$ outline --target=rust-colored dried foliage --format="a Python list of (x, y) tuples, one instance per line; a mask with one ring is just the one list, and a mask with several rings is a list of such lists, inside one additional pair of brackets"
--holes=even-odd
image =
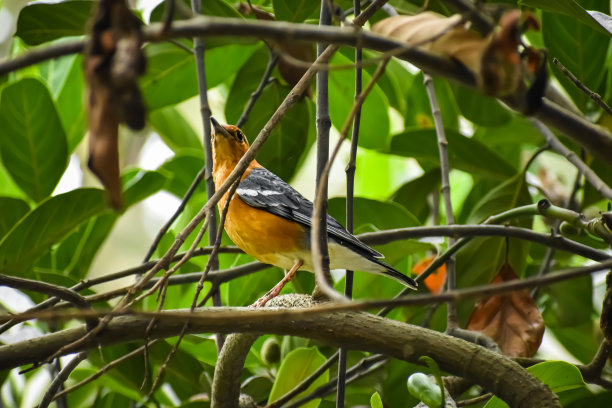
[(116, 209), (122, 208), (122, 192), (119, 174), (118, 139), (118, 125), (124, 123), (135, 131), (144, 128), (146, 111), (138, 85), (138, 77), (144, 73), (146, 64), (145, 58), (141, 48), (142, 42), (141, 23), (131, 12), (124, 0), (101, 0), (91, 26), (90, 37), (86, 52), (85, 67), (86, 80), (89, 84), (89, 155), (88, 166), (106, 188), (110, 203)]
[[(467, 325), (467, 329), (481, 332), (496, 341), (504, 355), (512, 357), (532, 357), (540, 346), (544, 332), (544, 321), (533, 299), (527, 291), (523, 290), (500, 295), (496, 295), (483, 299), (477, 303)], [(499, 283), (517, 279), (518, 277), (510, 265), (506, 263), (490, 283)]]
[[(280, 56), (277, 67), (281, 76), (290, 86), (295, 86), (307, 70), (309, 65), (314, 61), (315, 57), (314, 47), (310, 44), (268, 40), (268, 45)], [(239, 3), (239, 11), (245, 15), (254, 15), (256, 19), (262, 20), (275, 21), (274, 14), (269, 13), (255, 6), (245, 3)]]
[(488, 95), (502, 97), (511, 94), (518, 89), (524, 77), (530, 78), (539, 70), (541, 65), (539, 52), (533, 53), (522, 50), (521, 34), (527, 29), (539, 30), (539, 23), (533, 14), (527, 12), (522, 16), (519, 10), (512, 10), (502, 17), (498, 27), (489, 35), (485, 37), (478, 33), (469, 29), (468, 25), (459, 14), (447, 17), (428, 11), (412, 16), (395, 16), (381, 20), (372, 27), (372, 31), (378, 34), (402, 41), (438, 56), (460, 62), (475, 75), (478, 87)]
[[(446, 265), (444, 264), (426, 278), (424, 281), (425, 284), (431, 293), (435, 294), (440, 293), (444, 285), (446, 278)], [(420, 261), (413, 266), (412, 272), (417, 275), (421, 275), (425, 270), (431, 264), (435, 258), (435, 256), (429, 256)]]

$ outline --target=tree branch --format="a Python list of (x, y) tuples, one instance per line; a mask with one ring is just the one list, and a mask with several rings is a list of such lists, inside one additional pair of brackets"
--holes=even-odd
[[(442, 370), (465, 377), (491, 391), (514, 407), (560, 407), (557, 398), (550, 390), (517, 364), (505, 357), (464, 341), (433, 331), (363, 313), (335, 312), (317, 316), (312, 314), (312, 310), (303, 311), (286, 309), (266, 310), (271, 308), (207, 308), (192, 316), (185, 314), (183, 319), (178, 319), (176, 313), (164, 312), (158, 315), (159, 322), (151, 332), (152, 337), (168, 337), (176, 334), (182, 329), (185, 319), (189, 319), (189, 332), (259, 332), (298, 335), (339, 346), (387, 355), (414, 363), (419, 364), (418, 358), (424, 354), (434, 358)], [(44, 353), (83, 335), (86, 328), (78, 327), (12, 345), (0, 347), (0, 360), (5, 368), (9, 361), (14, 365), (18, 356), (33, 362)], [(139, 316), (126, 316), (113, 319), (99, 337), (80, 346), (86, 348), (141, 339), (149, 322), (149, 317)], [(22, 346), (26, 344), (25, 357)]]

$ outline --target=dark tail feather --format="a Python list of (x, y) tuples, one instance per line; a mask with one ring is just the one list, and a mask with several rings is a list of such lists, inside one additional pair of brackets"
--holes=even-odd
[(417, 290), (418, 286), (417, 282), (411, 278), (403, 274), (377, 258), (369, 257), (369, 260), (387, 269), (381, 273), (394, 279), (398, 281), (404, 285), (412, 289)]

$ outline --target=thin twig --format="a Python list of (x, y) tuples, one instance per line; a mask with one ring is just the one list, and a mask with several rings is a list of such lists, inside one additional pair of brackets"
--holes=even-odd
[(571, 82), (573, 82), (576, 87), (582, 91), (594, 101), (609, 114), (612, 115), (612, 108), (603, 101), (601, 97), (598, 93), (592, 91), (585, 85), (564, 66), (558, 59), (553, 57), (553, 62)]
[(206, 169), (204, 166), (198, 173), (192, 182), (181, 202), (177, 208), (174, 213), (162, 228), (158, 232), (153, 242), (147, 252), (143, 260), (143, 264), (144, 263), (148, 262), (155, 251), (161, 240), (165, 234), (169, 229), (174, 222), (178, 217), (184, 210), (188, 201), (189, 201), (205, 175)]
[(339, 350), (331, 356), (320, 366), (312, 373), (308, 377), (303, 380), (291, 390), (284, 395), (278, 399), (266, 405), (265, 408), (277, 408), (281, 407), (299, 394), (304, 391), (318, 378), (329, 368), (338, 360)]
[[(361, 112), (361, 107), (356, 112), (353, 120), (351, 144), (349, 158), (345, 171), (347, 184), (346, 189), (346, 229), (349, 233), (353, 234), (354, 212), (354, 184), (356, 168), (356, 159), (360, 126)], [(339, 351), (337, 383), (337, 392), (336, 396), (337, 406), (344, 405), (347, 357), (348, 351), (342, 347)], [(354, 99), (357, 100), (362, 91), (362, 68), (358, 66), (362, 62), (363, 50), (359, 47), (355, 47), (355, 82)], [(345, 275), (345, 296), (350, 299), (352, 298), (354, 272), (351, 270), (346, 270)], [(354, 0), (353, 5), (354, 13), (358, 15), (361, 11), (361, 5), (359, 0)]]
[[(435, 125), (438, 144), (441, 174), (441, 192), (443, 199), (445, 210), (445, 216), (447, 225), (451, 225), (455, 224), (451, 199), (449, 178), (450, 168), (448, 157), (448, 142), (445, 136), (445, 132), (440, 109), (436, 96), (433, 81), (430, 75), (424, 73), (424, 82), (427, 92)], [(446, 262), (446, 291), (454, 290), (456, 286), (455, 265), (455, 260), (454, 256), (450, 256)], [(451, 302), (447, 306), (447, 331), (452, 331), (458, 327), (457, 309), (456, 304)], [(448, 246), (452, 246), (456, 240), (451, 236), (448, 240)]]
[(39, 408), (47, 408), (54, 398), (61, 385), (66, 381), (70, 374), (81, 362), (87, 358), (89, 351), (82, 351), (72, 358), (72, 359), (60, 372), (53, 380), (49, 387), (45, 393), (38, 407)]
[(270, 79), (272, 72), (278, 61), (279, 57), (277, 53), (268, 46), (269, 55), (269, 59), (265, 70), (263, 74), (259, 84), (255, 91), (251, 94), (250, 98), (241, 115), (236, 124), (237, 127), (242, 127), (247, 121), (251, 111), (259, 97), (260, 97), (265, 87), (270, 83)]
[(140, 347), (112, 361), (100, 368), (92, 375), (56, 394), (53, 399), (56, 399), (64, 396), (74, 391), (95, 380), (116, 366), (141, 353), (145, 350), (145, 347), (150, 347), (154, 344), (159, 341), (159, 339), (155, 339)]
[[(312, 295), (316, 297), (321, 296), (333, 299), (335, 294), (331, 286), (332, 281), (329, 266), (329, 257), (326, 215), (327, 211), (327, 182), (323, 172), (329, 157), (329, 136), (331, 125), (331, 120), (329, 114), (329, 88), (328, 83), (329, 75), (328, 71), (318, 71), (316, 76), (316, 198), (312, 218), (311, 250), (315, 272), (315, 291)], [(332, 20), (331, 11), (327, 5), (326, 0), (321, 0), (319, 28), (331, 25)], [(324, 43), (317, 43), (317, 56), (321, 56), (328, 45)]]
[(492, 393), (486, 393), (484, 394), (473, 398), (461, 400), (456, 402), (457, 407), (461, 407), (473, 405), (489, 400), (493, 395)]
[(579, 172), (583, 174), (586, 180), (594, 187), (596, 191), (609, 200), (612, 200), (612, 189), (585, 163), (572, 151), (562, 144), (550, 129), (538, 120), (533, 118), (529, 120), (544, 137), (549, 146), (556, 152), (564, 157), (577, 168)]
[[(366, 97), (373, 88), (379, 77), (384, 73), (388, 60), (384, 60), (379, 66), (371, 78), (367, 86), (355, 101), (351, 110), (341, 130), (339, 139), (333, 150), (331, 155), (324, 168), (321, 177), (321, 182), (318, 186), (315, 196), (312, 219), (312, 234), (315, 238), (319, 232), (319, 226), (313, 221), (319, 219), (322, 215), (322, 207), (324, 199), (324, 193), (327, 189), (328, 178), (331, 167), (339, 151), (343, 141), (347, 138), (353, 119), (358, 110), (363, 104)], [(324, 286), (320, 283), (320, 289), (331, 299), (342, 301), (346, 299), (333, 290), (329, 285)], [(321, 250), (320, 243), (315, 239), (311, 239), (313, 260), (321, 259)], [(322, 265), (318, 262), (314, 262), (315, 275), (317, 279), (321, 279), (323, 275)]]
[[(212, 177), (213, 165), (213, 160), (211, 134), (211, 121), (210, 123), (211, 112), (208, 100), (205, 69), (204, 38), (200, 36), (195, 36), (194, 41), (194, 51), (196, 60), (196, 64), (200, 102), (200, 108), (203, 124), (203, 141), (205, 157), (207, 197), (210, 201), (215, 191), (215, 185)], [(213, 209), (208, 232), (208, 236), (209, 244), (212, 245), (217, 235), (217, 219)], [(201, 0), (191, 0), (191, 5), (194, 15), (201, 15), (202, 11)], [(219, 266), (218, 256), (211, 256), (208, 262), (211, 266), (212, 270), (218, 270)], [(224, 335), (218, 334), (216, 338), (217, 351), (220, 352), (224, 341)], [(213, 297), (213, 306), (221, 306), (220, 292), (218, 290)]]

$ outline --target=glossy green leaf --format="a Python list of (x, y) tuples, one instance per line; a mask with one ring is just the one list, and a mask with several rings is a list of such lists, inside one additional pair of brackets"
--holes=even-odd
[[(458, 286), (463, 287), (489, 283), (498, 271), (500, 266), (505, 262), (506, 252), (506, 239), (493, 237), (491, 238), (474, 238), (456, 254)], [(466, 223), (480, 223), (490, 216), (523, 205), (531, 204), (532, 200), (525, 182), (524, 174), (519, 174), (512, 178), (492, 189), (473, 207)], [(529, 246), (528, 242), (515, 239), (509, 239), (509, 253), (508, 258), (509, 262), (517, 273), (521, 274), (527, 257)], [(531, 228), (531, 218), (510, 221), (510, 224), (527, 228)]]
[(52, 96), (56, 103), (56, 108), (67, 137), (69, 152), (72, 152), (85, 135), (86, 116), (85, 89), (83, 67), (83, 60), (81, 54), (77, 54), (61, 58), (49, 60), (39, 66), (41, 75), (49, 86)]
[[(204, 160), (200, 151), (190, 150), (184, 150), (171, 158), (162, 165), (158, 170), (166, 175), (168, 181), (164, 189), (178, 197), (183, 197), (197, 175), (204, 165)], [(197, 188), (196, 193), (200, 194), (206, 192), (206, 184), (203, 180)]]
[(452, 86), (457, 104), (463, 116), (467, 119), (476, 124), (486, 126), (499, 126), (509, 122), (512, 118), (512, 114), (510, 110), (502, 105), (500, 102), (493, 98), (485, 96), (475, 90), (462, 85)]
[(148, 61), (147, 71), (140, 81), (140, 85), (148, 108), (153, 110), (178, 103), (196, 95), (198, 91), (198, 87), (195, 60), (192, 54), (170, 43), (147, 44), (145, 50)]
[[(548, 361), (531, 366), (527, 370), (549, 388), (553, 392), (557, 394), (561, 392), (580, 388), (585, 386), (581, 373), (575, 365), (562, 361)], [(493, 397), (483, 408), (506, 408), (509, 406), (497, 397)]]
[(307, 0), (273, 0), (274, 12), (276, 20), (280, 20), (294, 22), (302, 22), (309, 18), (315, 18), (319, 16), (320, 3), (315, 1)]
[(4, 166), (13, 179), (26, 194), (35, 201), (40, 201), (50, 195), (60, 179), (67, 164), (68, 157), (66, 137), (55, 107), (48, 90), (38, 79), (26, 78), (7, 86), (2, 92), (1, 100), (0, 121), (2, 125), (0, 132), (0, 152)]
[(406, 183), (393, 193), (389, 200), (397, 203), (403, 206), (418, 218), (420, 222), (424, 224), (430, 211), (429, 199), (431, 194), (439, 190), (441, 181), (440, 168), (435, 168)]
[(383, 403), (379, 393), (377, 392), (373, 393), (370, 400), (370, 404), (371, 408), (383, 408)]
[(555, 337), (563, 346), (567, 350), (581, 362), (586, 365), (592, 360), (598, 348), (601, 341), (599, 334), (599, 330), (594, 330), (595, 325), (592, 318), (584, 322), (573, 326), (560, 327), (548, 326), (549, 329)]
[[(485, 177), (504, 180), (514, 175), (517, 171), (500, 156), (482, 143), (472, 138), (465, 137), (456, 131), (449, 129), (445, 129), (446, 137), (448, 144), (448, 151), (450, 167)], [(431, 166), (439, 166), (439, 153), (435, 129), (411, 129), (394, 136), (389, 149), (389, 153), (415, 158), (419, 162)]]
[(544, 307), (543, 316), (548, 327), (570, 327), (578, 325), (585, 322), (593, 320), (594, 316), (593, 303), (593, 285), (591, 277), (587, 276), (554, 284), (541, 289), (544, 301)]
[[(256, 158), (262, 165), (285, 180), (289, 180), (294, 174), (302, 156), (307, 150), (310, 113), (306, 101), (300, 100), (292, 107), (275, 128), (262, 148), (258, 153)], [(252, 92), (257, 88), (268, 60), (268, 53), (264, 48), (260, 48), (242, 67), (236, 77), (227, 99), (225, 112), (228, 123), (236, 123), (249, 100)], [(289, 92), (289, 88), (276, 81), (267, 85), (252, 109), (248, 120), (242, 129), (250, 142), (254, 139)]]
[(437, 408), (443, 406), (442, 395), (440, 388), (434, 379), (423, 373), (418, 372), (413, 374), (408, 378), (407, 385), (409, 391), (411, 395), (425, 403), (429, 408)]
[(159, 172), (155, 171), (146, 171), (139, 169), (133, 169), (122, 175), (124, 186), (124, 200), (126, 208), (146, 198), (162, 189), (164, 186), (167, 178)]
[[(242, 17), (235, 8), (230, 5), (229, 3), (222, 0), (201, 0), (201, 9), (203, 15), (225, 17), (241, 18)], [(164, 15), (166, 4), (162, 2), (154, 8), (151, 14), (150, 20), (153, 22), (161, 21)], [(186, 7), (191, 9), (191, 0), (183, 0)], [(180, 19), (182, 16), (178, 13), (175, 12), (175, 19)]]
[(39, 3), (28, 5), (20, 12), (17, 27), (16, 35), (20, 37), (29, 45), (36, 45), (63, 37), (72, 36), (76, 36), (85, 34), (86, 25), (92, 13), (95, 3), (94, 1), (80, 1), (68, 1), (50, 4), (46, 3)]
[[(547, 13), (543, 13), (542, 22), (544, 43), (551, 57), (555, 57), (586, 86), (595, 92), (600, 92), (606, 70), (602, 69), (606, 61), (610, 37), (578, 21), (574, 15), (570, 16)], [(587, 104), (591, 102), (589, 96), (582, 91), (550, 61), (551, 69), (576, 104), (583, 111), (587, 109)], [(599, 8), (603, 0), (589, 0), (583, 2), (583, 6), (592, 9)]]
[[(387, 147), (390, 139), (390, 126), (387, 108), (388, 102), (385, 95), (379, 86), (375, 85), (367, 97), (362, 107), (362, 114), (360, 123), (359, 146), (370, 149), (383, 149)], [(341, 130), (354, 103), (354, 89), (355, 75), (354, 70), (331, 70), (329, 77), (329, 113), (332, 124), (336, 129)], [(337, 52), (332, 59), (332, 64), (351, 64), (352, 60)], [(363, 75), (364, 88), (370, 79), (370, 75), (364, 70)]]
[(110, 233), (114, 225), (118, 215), (114, 213), (106, 213), (90, 219), (77, 228), (74, 232), (61, 242), (57, 249), (52, 252), (50, 257), (43, 257), (36, 265), (37, 272), (42, 269), (55, 270), (75, 279), (82, 279), (86, 277), (95, 256)]
[(83, 78), (83, 62), (81, 56), (79, 55), (74, 58), (65, 80), (55, 96), (57, 110), (67, 138), (69, 152), (73, 151), (81, 141), (85, 135), (86, 131), (86, 110), (84, 101), (86, 100), (85, 93), (85, 86)]
[[(430, 103), (424, 83), (423, 73), (419, 72), (411, 81), (406, 81), (402, 85), (407, 107), (404, 115), (405, 127), (433, 128), (434, 124)], [(436, 96), (442, 117), (443, 122), (446, 128), (458, 130), (459, 126), (458, 116), (460, 112), (454, 97), (452, 88), (448, 81), (443, 78), (437, 77), (433, 80)]]
[[(291, 352), (284, 358), (269, 396), (269, 401), (272, 402), (285, 394), (311, 374), (326, 361), (325, 356), (318, 351), (315, 346), (310, 348), (302, 348), (296, 349)], [(292, 401), (310, 393), (313, 390), (327, 382), (329, 378), (329, 371), (327, 370), (319, 377), (303, 392), (299, 394)], [(302, 406), (309, 408), (315, 408), (320, 404), (320, 399), (315, 399)]]
[[(573, 0), (519, 0), (517, 4), (537, 8), (553, 13), (559, 13), (570, 17), (581, 22), (586, 25), (588, 25), (591, 29), (596, 30), (603, 34), (610, 34), (609, 28), (606, 28), (600, 21), (588, 13), (585, 9), (593, 9), (592, 5), (587, 6), (585, 1), (580, 1), (580, 4)], [(599, 4), (608, 3), (599, 1)]]
[(29, 205), (23, 200), (11, 197), (0, 197), (0, 241), (10, 230), (30, 209)]
[(0, 271), (7, 274), (23, 276), (37, 259), (55, 243), (59, 242), (84, 221), (91, 217), (99, 214), (107, 208), (105, 195), (102, 190), (87, 188), (71, 191), (67, 193), (52, 197), (46, 200), (20, 220), (10, 232), (0, 243)]
[(164, 108), (153, 111), (149, 116), (149, 121), (167, 146), (175, 152), (185, 148), (203, 149), (201, 140), (198, 136), (193, 128), (178, 109), (172, 105)]

